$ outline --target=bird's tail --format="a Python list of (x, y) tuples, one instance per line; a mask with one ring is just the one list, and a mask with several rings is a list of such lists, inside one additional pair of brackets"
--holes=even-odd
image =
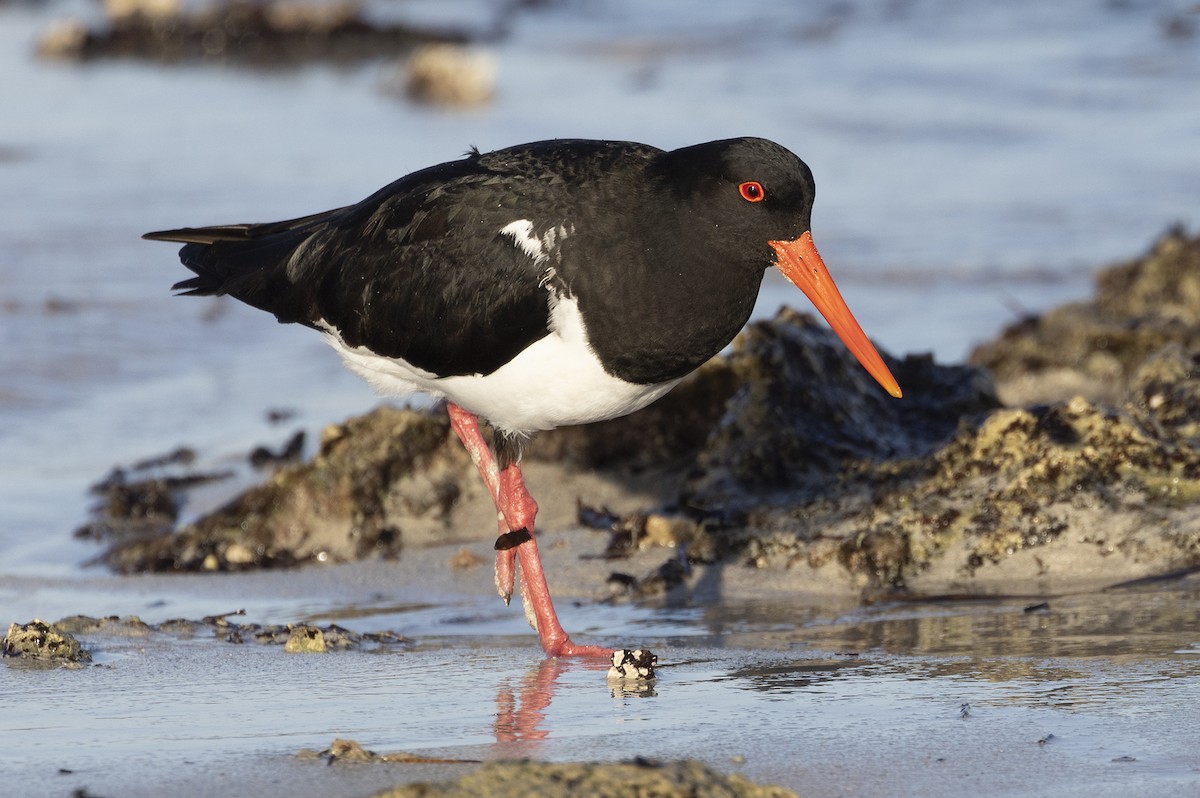
[(180, 229), (152, 232), (142, 236), (148, 240), (184, 243), (179, 252), (180, 261), (196, 276), (173, 284), (172, 289), (183, 295), (229, 295), (250, 305), (275, 314), (281, 322), (308, 322), (312, 314), (288, 275), (288, 265), (296, 251), (307, 242), (322, 222), (338, 210), (289, 220), (262, 224), (242, 224)]

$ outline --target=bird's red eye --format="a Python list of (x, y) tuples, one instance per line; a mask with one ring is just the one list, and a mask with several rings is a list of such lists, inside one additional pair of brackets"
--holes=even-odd
[(765, 192), (761, 183), (757, 181), (747, 181), (739, 185), (739, 192), (742, 198), (749, 202), (759, 202), (765, 199)]

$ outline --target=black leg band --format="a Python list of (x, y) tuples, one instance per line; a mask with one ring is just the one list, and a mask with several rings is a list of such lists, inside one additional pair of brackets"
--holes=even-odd
[(500, 551), (511, 549), (516, 547), (523, 543), (532, 539), (531, 533), (525, 528), (517, 529), (503, 534), (498, 537), (494, 546), (495, 550)]

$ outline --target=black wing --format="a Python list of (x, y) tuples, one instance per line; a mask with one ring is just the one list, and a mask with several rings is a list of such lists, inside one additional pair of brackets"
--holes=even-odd
[(378, 354), (401, 358), (419, 368), (442, 376), (492, 372), (547, 333), (548, 307), (546, 289), (539, 286), (545, 270), (499, 230), (522, 217), (520, 199), (530, 191), (512, 176), (483, 166), (475, 156), (423, 170), (396, 181), (355, 205), (283, 222), (180, 229), (146, 234), (146, 239), (183, 242), (179, 259), (197, 275), (173, 286), (189, 295), (229, 295), (275, 315), (280, 322), (335, 326), (347, 346), (365, 346)]

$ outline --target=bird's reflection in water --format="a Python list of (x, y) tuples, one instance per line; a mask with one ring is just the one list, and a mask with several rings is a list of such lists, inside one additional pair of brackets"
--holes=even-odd
[[(595, 673), (597, 686), (600, 690), (600, 673), (602, 666), (595, 662), (546, 658), (530, 669), (520, 681), (519, 687), (514, 688), (512, 680), (503, 681), (498, 688), (496, 700), (496, 715), (493, 729), (497, 743), (543, 741), (551, 734), (545, 724), (546, 714), (564, 674), (574, 670), (585, 670)], [(654, 681), (608, 679), (607, 688), (613, 698), (652, 697), (657, 695)]]

